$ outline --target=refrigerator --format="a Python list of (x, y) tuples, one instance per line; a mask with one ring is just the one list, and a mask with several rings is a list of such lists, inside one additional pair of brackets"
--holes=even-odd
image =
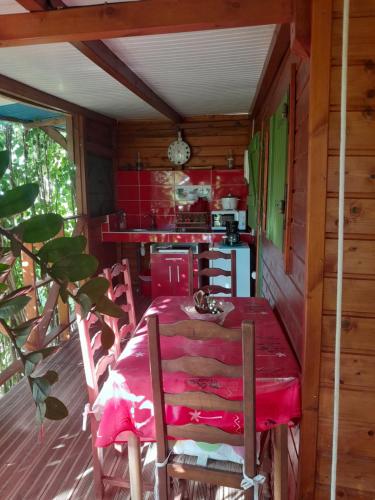
[[(216, 250), (225, 253), (230, 253), (233, 249), (236, 253), (236, 274), (237, 288), (236, 293), (237, 297), (251, 297), (251, 254), (249, 245), (242, 242), (235, 246), (229, 246), (222, 243), (216, 245), (210, 248), (210, 250)], [(221, 276), (210, 278), (210, 284), (222, 286), (229, 289), (231, 288), (231, 277)], [(209, 266), (220, 268), (226, 270), (230, 270), (231, 264), (231, 260), (221, 259), (218, 259), (209, 261)], [(225, 294), (216, 294), (219, 295), (225, 296)]]

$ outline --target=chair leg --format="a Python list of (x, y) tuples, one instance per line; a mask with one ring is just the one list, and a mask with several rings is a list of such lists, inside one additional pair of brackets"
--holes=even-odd
[(130, 480), (131, 500), (142, 500), (142, 468), (141, 464), (140, 443), (138, 437), (133, 433), (129, 433), (128, 440), (128, 452), (129, 470)]
[(288, 500), (288, 425), (280, 425), (273, 429), (274, 467), (274, 500)]
[(169, 500), (171, 497), (171, 490), (169, 486), (169, 479), (167, 475), (167, 472), (166, 467), (165, 467), (156, 468), (155, 472), (158, 476), (158, 494), (159, 500)]
[(95, 500), (102, 500), (104, 496), (104, 485), (102, 480), (103, 470), (102, 472), (103, 460), (103, 448), (96, 448), (93, 443), (92, 447), (93, 461), (94, 488), (94, 492)]

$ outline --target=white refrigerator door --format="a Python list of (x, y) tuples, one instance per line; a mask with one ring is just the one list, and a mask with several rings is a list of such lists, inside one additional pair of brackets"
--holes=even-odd
[[(222, 245), (210, 248), (210, 250), (218, 250), (224, 253), (229, 253), (234, 249), (236, 252), (236, 272), (237, 288), (236, 293), (237, 297), (250, 297), (250, 249), (248, 245), (244, 244), (237, 247), (229, 247)], [(210, 284), (222, 286), (230, 290), (231, 286), (231, 277), (219, 276), (210, 278)], [(209, 261), (209, 266), (220, 268), (226, 270), (230, 270), (230, 260), (222, 259)], [(227, 296), (224, 294), (216, 294), (219, 296)]]

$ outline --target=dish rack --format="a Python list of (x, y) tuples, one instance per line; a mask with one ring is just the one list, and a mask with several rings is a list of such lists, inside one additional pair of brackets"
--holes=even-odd
[(176, 230), (181, 232), (188, 231), (208, 231), (210, 227), (210, 212), (178, 212), (176, 215)]

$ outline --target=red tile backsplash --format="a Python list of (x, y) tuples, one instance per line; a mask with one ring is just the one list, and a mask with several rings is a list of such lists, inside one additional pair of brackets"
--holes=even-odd
[(124, 210), (127, 215), (126, 219), (128, 228), (151, 227), (151, 219), (150, 214), (154, 215), (157, 228), (164, 229), (170, 229), (175, 223), (175, 213), (179, 210), (188, 210), (191, 203), (186, 201), (180, 202), (175, 202), (175, 186), (202, 185), (212, 185), (212, 199), (210, 203), (210, 210), (221, 209), (220, 198), (230, 193), (240, 198), (238, 209), (246, 209), (248, 191), (248, 187), (244, 179), (242, 169), (226, 170), (217, 170), (197, 169), (195, 170), (175, 171), (169, 170), (117, 171), (117, 180), (118, 208)]

